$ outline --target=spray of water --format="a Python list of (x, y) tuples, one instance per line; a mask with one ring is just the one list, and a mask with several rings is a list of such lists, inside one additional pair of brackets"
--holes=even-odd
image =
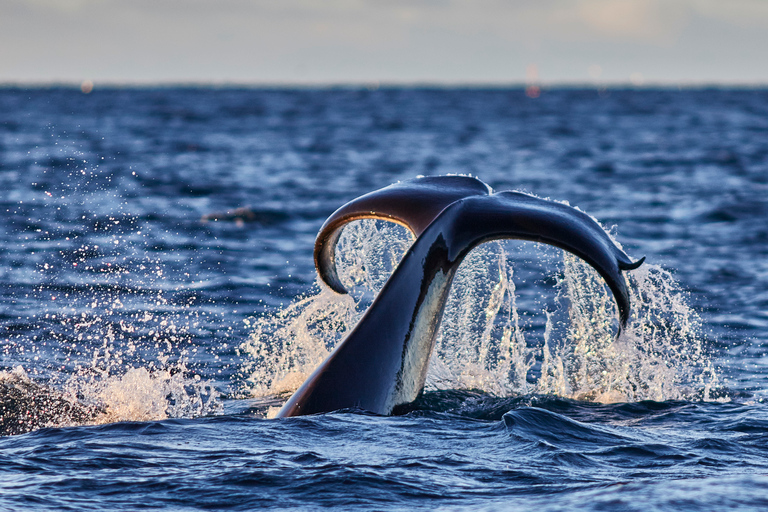
[[(63, 426), (128, 421), (162, 420), (171, 417), (191, 417), (214, 413), (220, 410), (219, 394), (211, 384), (189, 370), (188, 363), (197, 353), (190, 330), (200, 314), (188, 304), (173, 304), (152, 284), (163, 279), (161, 265), (145, 261), (117, 264), (91, 261), (90, 253), (84, 248), (74, 262), (85, 271), (97, 271), (103, 282), (78, 286), (70, 292), (61, 291), (57, 269), (48, 264), (42, 270), (50, 274), (51, 284), (41, 284), (35, 290), (38, 302), (52, 304), (47, 311), (28, 318), (26, 324), (34, 326), (33, 334), (21, 333), (5, 340), (3, 351), (8, 360), (20, 362), (13, 371), (0, 372), (0, 400), (3, 409), (0, 433), (19, 433), (46, 426)], [(108, 267), (109, 272), (98, 272)]]
[(670, 274), (658, 266), (646, 264), (628, 275), (633, 311), (628, 325), (616, 340), (615, 307), (597, 272), (575, 256), (564, 254), (564, 273), (558, 284), (559, 296), (567, 306), (568, 320), (560, 329), (565, 335), (557, 339), (551, 334), (557, 330), (550, 315), (542, 355), (543, 359), (538, 392), (602, 402), (681, 399), (699, 396), (708, 401), (711, 389), (719, 381), (711, 361), (704, 352), (699, 318), (687, 304), (686, 297)]
[[(109, 322), (97, 314), (89, 317), (81, 313), (81, 320), (71, 325), (77, 340), (90, 339), (100, 341), (100, 346), (91, 344), (90, 359), (75, 365), (74, 372), (67, 376), (62, 388), (70, 394), (82, 397), (83, 402), (100, 405), (104, 412), (96, 417), (97, 422), (160, 420), (171, 417), (191, 417), (214, 413), (219, 410), (218, 393), (210, 383), (189, 371), (187, 362), (198, 352), (189, 331), (194, 322), (191, 318), (198, 314), (188, 306), (172, 306), (162, 293), (152, 296), (152, 311), (121, 312), (119, 323)], [(113, 307), (124, 307), (120, 301), (113, 301)]]
[(342, 283), (354, 293), (341, 296), (318, 284), (313, 293), (299, 298), (285, 308), (248, 321), (254, 331), (239, 349), (247, 355), (241, 372), (249, 386), (248, 392), (260, 396), (287, 394), (295, 391), (298, 387), (356, 323), (370, 300), (382, 287), (404, 253), (413, 241), (404, 228), (389, 223), (370, 221), (351, 223), (343, 232), (338, 244), (337, 265)]
[[(26, 264), (15, 270), (21, 292), (14, 302), (13, 314), (18, 316), (18, 324), (7, 323), (0, 346), (5, 371), (0, 372), (0, 433), (17, 433), (45, 426), (58, 426), (126, 420), (157, 420), (169, 417), (198, 416), (218, 411), (220, 406), (214, 386), (189, 370), (201, 356), (194, 342), (194, 329), (206, 312), (194, 306), (195, 297), (190, 293), (174, 301), (166, 299), (179, 287), (168, 276), (172, 258), (156, 258), (156, 247), (174, 243), (174, 233), (154, 231), (151, 221), (143, 221), (131, 213), (131, 202), (121, 195), (136, 184), (137, 173), (117, 175), (114, 167), (98, 165), (104, 160), (80, 151), (80, 142), (50, 126), (53, 145), (38, 150), (41, 160), (54, 159), (58, 164), (29, 169), (36, 182), (14, 210), (19, 242), (13, 249)], [(180, 278), (187, 287), (190, 275)]]
[[(43, 352), (46, 364), (41, 364), (39, 355), (31, 358), (37, 363), (29, 369), (31, 376), (19, 365), (12, 371), (0, 372), (0, 400), (4, 409), (1, 433), (18, 433), (41, 427), (107, 423), (118, 421), (141, 421), (160, 420), (172, 417), (191, 417), (214, 413), (220, 409), (219, 394), (211, 384), (188, 371), (187, 362), (195, 349), (190, 345), (186, 321), (177, 322), (173, 315), (144, 312), (126, 313), (115, 310), (125, 306), (110, 293), (107, 306), (104, 297), (90, 296), (92, 314), (76, 313), (63, 308), (56, 313), (46, 313), (45, 321), (58, 323), (32, 349), (35, 354)], [(11, 346), (24, 347), (29, 343), (6, 344), (6, 352), (11, 352)], [(117, 312), (122, 319), (118, 322), (109, 319)], [(167, 302), (160, 298), (154, 298), (168, 308)]]
[[(474, 389), (498, 396), (538, 393), (599, 402), (679, 399), (697, 397), (708, 399), (710, 390), (719, 380), (703, 347), (699, 320), (671, 275), (657, 266), (646, 264), (628, 275), (633, 311), (629, 324), (618, 339), (615, 302), (598, 274), (580, 259), (557, 250), (559, 264), (548, 270), (556, 291), (551, 305), (541, 300), (544, 329), (536, 329), (520, 315), (513, 265), (504, 244), (492, 242), (472, 250), (459, 269), (449, 298), (427, 378), (427, 389)], [(353, 290), (352, 296), (339, 296), (321, 287), (286, 308), (253, 320), (254, 332), (241, 348), (249, 357), (245, 369), (252, 393), (262, 396), (293, 392), (353, 326), (413, 240), (404, 227), (368, 220), (349, 224), (339, 242), (337, 266), (346, 285)], [(541, 294), (548, 288), (539, 286)]]
[(526, 346), (517, 306), (512, 266), (507, 264), (506, 252), (501, 244), (491, 243), (479, 247), (469, 254), (458, 270), (446, 307), (434, 355), (431, 360), (426, 389), (477, 389), (500, 396), (528, 392), (530, 387), (526, 381), (526, 377), (534, 362), (532, 350)]
[(259, 396), (294, 392), (320, 362), (327, 357), (332, 349), (357, 321), (359, 314), (354, 300), (350, 295), (339, 296), (325, 288), (319, 293), (298, 299), (287, 307), (272, 314), (251, 320), (254, 331), (239, 349), (250, 356), (244, 363), (242, 373), (250, 384), (253, 393)]

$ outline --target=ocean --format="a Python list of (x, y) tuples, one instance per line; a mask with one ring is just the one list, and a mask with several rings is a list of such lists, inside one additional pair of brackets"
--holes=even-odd
[[(517, 88), (98, 88), (86, 95), (76, 88), (0, 88), (0, 510), (225, 510), (338, 508), (360, 510), (760, 510), (768, 507), (768, 89), (544, 89), (536, 99)], [(352, 293), (340, 296), (318, 283), (312, 256), (316, 232), (332, 211), (360, 195), (418, 175), (474, 175), (497, 190), (518, 190), (571, 205), (596, 218), (633, 259), (647, 258), (641, 268), (626, 273), (632, 298), (631, 318), (618, 339), (614, 301), (597, 274), (577, 258), (549, 246), (521, 241), (490, 242), (475, 249), (459, 269), (432, 359), (424, 394), (398, 416), (379, 416), (356, 409), (280, 420), (270, 418), (360, 318), (414, 239), (401, 226), (370, 220), (350, 224), (339, 242), (338, 270)]]

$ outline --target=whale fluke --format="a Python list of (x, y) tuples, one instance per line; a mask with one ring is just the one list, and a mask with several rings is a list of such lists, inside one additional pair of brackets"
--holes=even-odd
[(357, 325), (293, 395), (277, 415), (283, 417), (317, 413), (355, 407), (381, 414), (390, 414), (395, 407), (414, 401), (423, 389), (429, 361), (453, 278), (461, 262), (471, 249), (486, 241), (509, 238), (541, 242), (569, 251), (593, 266), (605, 280), (617, 302), (621, 330), (629, 317), (630, 299), (622, 270), (639, 266), (643, 260), (634, 263), (612, 240), (593, 218), (572, 207), (519, 192), (506, 191), (493, 194), (485, 184), (473, 178), (452, 176), (414, 179), (391, 186), (355, 199), (335, 212), (321, 228), (315, 247), (315, 259), (320, 277), (336, 291), (344, 292), (335, 270), (334, 249), (343, 225), (353, 220), (366, 218), (387, 219), (403, 224), (416, 234), (417, 238)]
[(603, 229), (593, 218), (577, 209), (564, 204), (542, 199), (521, 192), (505, 191), (483, 198), (468, 198), (457, 202), (450, 226), (451, 251), (448, 256), (453, 260), (461, 261), (468, 251), (480, 243), (497, 239), (516, 239), (539, 242), (558, 247), (579, 257), (596, 269), (604, 279), (613, 293), (619, 310), (620, 328), (624, 327), (629, 316), (630, 303), (626, 282), (621, 273), (622, 267), (637, 268), (644, 259), (634, 262), (617, 246)]
[(445, 207), (460, 199), (475, 195), (488, 195), (491, 191), (490, 187), (478, 179), (466, 176), (441, 176), (437, 177), (424, 177), (397, 183), (364, 195), (347, 203), (334, 212), (323, 224), (316, 239), (314, 254), (315, 265), (321, 280), (338, 293), (347, 293), (338, 276), (335, 261), (335, 248), (344, 225), (352, 221), (364, 219), (375, 219), (391, 221), (402, 225), (407, 228), (417, 237), (426, 229)]
[(622, 270), (632, 270), (636, 269), (642, 265), (646, 258), (645, 259), (645, 255), (635, 262), (631, 262), (627, 263), (623, 261), (619, 261), (619, 268)]

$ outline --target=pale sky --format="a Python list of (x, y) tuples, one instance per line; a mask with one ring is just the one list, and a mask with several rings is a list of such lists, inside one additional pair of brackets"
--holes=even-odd
[(364, 83), (506, 84), (538, 79), (543, 83), (728, 84), (768, 84), (768, 0), (273, 0), (0, 0), (0, 82), (65, 82), (124, 83), (195, 82), (267, 84)]

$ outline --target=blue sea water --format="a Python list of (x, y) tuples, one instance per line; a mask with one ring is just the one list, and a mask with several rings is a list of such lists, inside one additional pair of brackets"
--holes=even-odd
[[(768, 91), (743, 89), (659, 90), (545, 90), (539, 98), (528, 98), (521, 89), (310, 89), (98, 88), (88, 95), (68, 88), (24, 89), (0, 88), (0, 400), (0, 510), (221, 510), (346, 508), (350, 509), (601, 510), (763, 510), (768, 504), (768, 291)], [(562, 319), (554, 310), (574, 274), (554, 254), (519, 244), (506, 245), (506, 255), (521, 257), (506, 296), (517, 298), (504, 321), (526, 336), (517, 385), (499, 386), (492, 371), (456, 378), (468, 353), (446, 349), (436, 355), (455, 373), (434, 383), (406, 415), (383, 417), (352, 410), (276, 421), (266, 417), (288, 397), (278, 393), (269, 358), (308, 341), (301, 326), (336, 342), (344, 329), (290, 308), (334, 308), (316, 283), (312, 255), (314, 237), (325, 218), (346, 201), (399, 180), (450, 173), (473, 174), (497, 190), (514, 189), (571, 203), (601, 221), (634, 259), (646, 255), (646, 268), (656, 269), (654, 287), (638, 287), (632, 309), (638, 337), (655, 342), (628, 354), (561, 325), (581, 310), (572, 295)], [(589, 353), (562, 352), (563, 375), (542, 358), (554, 336)], [(601, 379), (621, 375), (611, 395)], [(281, 322), (293, 326), (288, 335), (278, 332)]]

